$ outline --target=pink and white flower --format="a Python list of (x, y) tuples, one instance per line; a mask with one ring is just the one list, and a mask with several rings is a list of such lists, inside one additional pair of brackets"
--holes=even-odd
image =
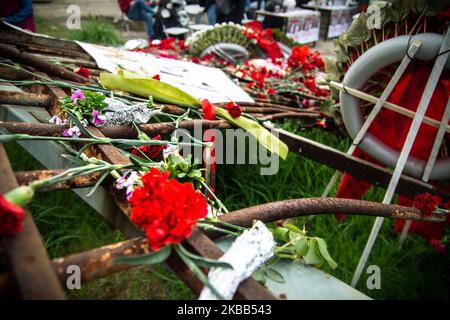
[(77, 126), (74, 126), (70, 128), (64, 130), (63, 135), (67, 137), (79, 137), (81, 135), (81, 131), (80, 130)]
[(86, 99), (82, 90), (80, 89), (76, 89), (78, 90), (75, 90), (70, 99), (72, 100), (75, 105), (77, 105), (79, 100), (83, 100)]
[(140, 179), (140, 175), (135, 171), (131, 171), (128, 175), (128, 176), (125, 175), (118, 178), (115, 183), (116, 189), (120, 190), (126, 188), (126, 196), (128, 201), (131, 197), (134, 189), (139, 183)]
[(95, 126), (99, 126), (104, 124), (106, 120), (106, 116), (102, 115), (96, 110), (94, 110), (91, 115), (92, 115), (93, 119), (92, 121)]

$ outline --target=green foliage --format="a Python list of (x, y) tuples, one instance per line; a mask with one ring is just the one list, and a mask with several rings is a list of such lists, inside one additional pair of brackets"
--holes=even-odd
[(231, 43), (239, 45), (247, 49), (251, 53), (255, 55), (260, 51), (259, 47), (254, 42), (250, 41), (244, 33), (244, 27), (231, 22), (215, 25), (213, 28), (201, 30), (194, 33), (187, 39), (187, 45), (189, 45), (189, 50), (192, 55), (196, 56), (200, 56), (204, 50), (215, 44), (222, 43)]
[(195, 189), (200, 189), (201, 184), (204, 180), (202, 173), (202, 169), (198, 169), (198, 164), (193, 159), (191, 154), (185, 157), (180, 156), (175, 154), (171, 154), (167, 159), (167, 170), (169, 170), (171, 178), (175, 178), (181, 182), (188, 182), (193, 184)]
[(104, 18), (95, 18), (93, 17), (81, 20), (81, 29), (77, 30), (71, 30), (66, 27), (65, 20), (58, 21), (50, 20), (39, 17), (35, 17), (37, 32), (55, 37), (92, 43), (107, 45), (122, 45), (124, 42), (112, 21), (109, 21)]
[(105, 97), (106, 98), (104, 94), (87, 90), (82, 91), (86, 99), (81, 100), (76, 98), (76, 104), (72, 100), (70, 95), (60, 99), (61, 107), (64, 111), (75, 114), (79, 120), (85, 119), (83, 118), (89, 119), (92, 117), (92, 113), (95, 109), (101, 113), (102, 110), (108, 106), (104, 101)]
[(76, 30), (72, 36), (72, 39), (80, 41), (94, 43), (99, 44), (116, 45), (120, 45), (124, 43), (120, 36), (114, 25), (109, 23), (94, 19), (93, 19), (86, 22), (82, 21), (82, 25), (80, 30)]

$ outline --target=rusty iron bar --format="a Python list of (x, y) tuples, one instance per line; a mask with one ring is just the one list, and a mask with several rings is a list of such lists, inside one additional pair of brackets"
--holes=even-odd
[(302, 216), (343, 213), (354, 215), (385, 217), (400, 219), (410, 219), (420, 221), (440, 221), (443, 219), (424, 217), (417, 208), (394, 205), (388, 205), (375, 202), (360, 200), (333, 198), (305, 198), (301, 199), (293, 199), (269, 203), (255, 206), (234, 211), (224, 215), (220, 216), (220, 220), (237, 225), (245, 227), (251, 227), (254, 220), (260, 220), (266, 223)]
[(38, 107), (45, 107), (51, 104), (52, 99), (50, 95), (24, 92), (4, 91), (0, 91), (0, 104), (5, 104), (20, 105)]
[(291, 108), (287, 109), (275, 107), (250, 107), (242, 106), (241, 109), (246, 113), (260, 113), (275, 114), (279, 114), (288, 112), (295, 113), (307, 114), (320, 115), (320, 112), (316, 111), (312, 112), (305, 110), (307, 109), (303, 109), (297, 108), (299, 109)]
[[(273, 134), (277, 135), (280, 139), (288, 145), (290, 151), (340, 171), (349, 173), (355, 178), (364, 180), (376, 186), (384, 188), (388, 186), (392, 174), (389, 169), (358, 158), (306, 138), (286, 132), (286, 131), (273, 128), (270, 128)], [(450, 192), (409, 176), (402, 175), (396, 190), (396, 193), (412, 199), (417, 195), (428, 192), (432, 194), (439, 195), (445, 201), (450, 201)]]
[(78, 67), (81, 66), (85, 67), (90, 69), (92, 75), (92, 71), (98, 68), (97, 63), (96, 65), (95, 61), (88, 60), (77, 58), (79, 59), (70, 58), (62, 56), (47, 55), (36, 53), (31, 54), (37, 57), (46, 61), (51, 62), (56, 61), (62, 63), (72, 64)]
[(285, 118), (307, 118), (316, 119), (320, 117), (320, 114), (307, 113), (295, 112), (282, 112), (284, 113), (280, 113), (269, 115), (268, 114), (265, 118), (264, 116), (264, 120), (275, 120)]
[[(90, 187), (94, 186), (100, 177), (100, 173), (90, 174), (90, 175), (74, 177), (74, 178), (46, 187), (38, 191), (64, 190), (62, 189), (83, 188)], [(19, 185), (27, 185), (32, 182), (52, 177), (61, 173), (65, 171), (64, 169), (56, 169), (54, 170), (42, 170), (19, 172), (15, 172), (15, 176), (17, 180)]]
[[(8, 43), (13, 45), (22, 44), (25, 46), (30, 45), (36, 45), (48, 48), (53, 48), (61, 50), (68, 53), (75, 51), (84, 52), (80, 46), (74, 41), (37, 36), (15, 30), (1, 23), (0, 28), (2, 35), (1, 41), (4, 43)], [(89, 59), (92, 60), (92, 58)]]
[[(64, 299), (64, 294), (62, 288), (59, 283), (41, 239), (38, 231), (29, 212), (27, 210), (23, 221), (24, 227), (22, 231), (12, 237), (6, 236), (0, 238), (1, 243), (8, 261), (10, 269), (18, 285), (20, 294), (23, 299)], [(2, 178), (2, 182), (0, 185), (0, 193), (4, 193), (18, 186), (7, 155), (2, 145), (0, 145), (0, 174)]]
[(0, 44), (0, 56), (10, 59), (16, 62), (30, 66), (47, 73), (58, 77), (64, 79), (81, 83), (88, 83), (92, 81), (83, 77), (73, 72), (59, 66), (36, 57), (29, 53), (20, 51), (14, 47), (1, 43)]
[[(10, 122), (0, 122), (0, 127), (7, 130), (11, 133), (20, 133), (41, 136), (62, 136), (66, 126), (60, 125), (40, 123)], [(212, 121), (208, 120), (186, 120), (179, 123), (179, 128), (190, 130), (197, 126), (204, 129), (224, 129), (233, 127), (227, 121), (223, 120)], [(96, 128), (105, 136), (111, 138), (137, 138), (137, 133), (134, 127), (122, 125), (120, 126), (107, 126)], [(139, 125), (139, 129), (150, 135), (170, 133), (175, 130), (175, 122), (166, 122), (164, 123), (154, 123)]]
[[(0, 91), (0, 103), (19, 105), (26, 105), (42, 107), (47, 107), (51, 104), (52, 98), (49, 94), (41, 94), (22, 92)], [(298, 113), (299, 117), (303, 116), (308, 117), (310, 114), (318, 116), (320, 112), (303, 109), (270, 107), (242, 107), (243, 111), (251, 114), (260, 113), (277, 114), (277, 118), (282, 118), (284, 114), (287, 113), (285, 117), (293, 117), (292, 113)], [(173, 105), (166, 105), (160, 105), (163, 112), (169, 113), (177, 115), (181, 115), (187, 112), (183, 108)]]

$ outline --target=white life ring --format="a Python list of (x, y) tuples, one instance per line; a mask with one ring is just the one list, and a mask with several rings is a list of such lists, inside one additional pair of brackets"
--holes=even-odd
[[(384, 41), (371, 48), (362, 55), (351, 65), (346, 74), (343, 81), (344, 85), (352, 88), (359, 89), (363, 88), (367, 81), (379, 70), (394, 63), (399, 62), (403, 59), (407, 51), (409, 45), (414, 40), (418, 40), (423, 43), (415, 57), (417, 59), (428, 61), (436, 58), (443, 40), (442, 35), (431, 33), (425, 33), (414, 36), (401, 36)], [(361, 128), (364, 120), (361, 111), (359, 99), (348, 94), (344, 91), (340, 91), (340, 100), (344, 123), (349, 134), (354, 139)], [(390, 167), (395, 167), (400, 154), (400, 152), (392, 148), (381, 141), (369, 131), (358, 146), (374, 158)], [(430, 180), (444, 180), (450, 178), (450, 158), (446, 158), (437, 160), (430, 176)], [(405, 173), (411, 176), (420, 178), (425, 167), (426, 161), (410, 156), (408, 159), (404, 169)], [(446, 62), (445, 68), (449, 70), (450, 64), (450, 57)]]

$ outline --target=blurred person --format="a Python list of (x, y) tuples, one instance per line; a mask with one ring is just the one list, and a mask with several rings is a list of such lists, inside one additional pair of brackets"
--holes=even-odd
[(217, 23), (228, 22), (233, 22), (238, 24), (242, 24), (241, 23), (244, 17), (245, 10), (246, 0), (216, 0), (216, 7)]
[[(271, 28), (277, 28), (282, 29), (284, 25), (284, 19), (280, 17), (277, 17), (269, 15), (265, 15), (263, 22), (263, 27), (264, 29)], [(283, 12), (283, 0), (270, 0), (266, 2), (265, 11), (273, 13), (279, 13)]]
[(149, 2), (144, 0), (118, 0), (119, 5), (122, 12), (125, 13), (130, 20), (139, 21), (146, 21), (147, 33), (149, 39), (154, 38), (153, 21), (153, 17), (154, 13), (152, 7), (156, 6), (157, 2), (153, 1)]
[(0, 20), (13, 24), (25, 29), (35, 32), (35, 24), (33, 16), (33, 11), (32, 0), (10, 0), (6, 1), (0, 1)]
[(202, 0), (204, 1), (200, 1), (200, 5), (204, 7), (205, 8), (204, 11), (206, 14), (209, 26), (210, 25), (214, 25), (216, 22), (216, 1), (214, 0)]

